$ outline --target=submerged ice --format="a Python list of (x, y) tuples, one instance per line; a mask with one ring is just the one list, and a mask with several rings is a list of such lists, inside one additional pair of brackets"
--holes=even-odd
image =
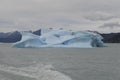
[(41, 29), (41, 34), (40, 36), (27, 32), (21, 32), (22, 36), (22, 39), (18, 42), (14, 43), (14, 45), (12, 46), (17, 47), (22, 47), (20, 48), (29, 47), (75, 47), (86, 48), (99, 47), (103, 47), (104, 45), (102, 41), (103, 38), (99, 35), (99, 34), (87, 31), (79, 31), (65, 30), (61, 29), (57, 30), (49, 29)]

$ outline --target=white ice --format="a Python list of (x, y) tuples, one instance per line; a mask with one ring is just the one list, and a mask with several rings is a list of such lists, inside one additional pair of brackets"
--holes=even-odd
[(13, 47), (14, 46), (15, 47), (19, 47), (23, 48), (26, 47), (75, 47), (86, 48), (99, 47), (103, 47), (104, 45), (102, 41), (102, 37), (99, 34), (87, 31), (79, 31), (65, 30), (55, 29), (57, 30), (49, 29), (51, 30), (47, 29), (41, 29), (41, 36), (38, 36), (28, 32), (21, 32), (22, 36), (22, 37), (21, 41), (14, 43)]

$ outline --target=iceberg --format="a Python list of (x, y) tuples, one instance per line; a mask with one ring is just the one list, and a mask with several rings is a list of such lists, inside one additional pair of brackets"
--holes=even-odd
[(28, 32), (21, 32), (22, 38), (21, 40), (13, 44), (15, 45), (12, 46), (21, 48), (28, 47), (39, 47), (41, 45), (45, 44), (39, 37), (39, 36), (33, 34)]
[(67, 30), (59, 29), (55, 30), (51, 29), (50, 30), (48, 29), (44, 30), (46, 29), (41, 29), (41, 34), (40, 36), (27, 32), (21, 32), (22, 36), (22, 39), (19, 41), (13, 44), (13, 47), (23, 48), (27, 48), (28, 46), (28, 48), (43, 47), (70, 47), (85, 48), (101, 47), (104, 47), (104, 44), (102, 40), (103, 39), (102, 36), (96, 33), (87, 31), (77, 31)]

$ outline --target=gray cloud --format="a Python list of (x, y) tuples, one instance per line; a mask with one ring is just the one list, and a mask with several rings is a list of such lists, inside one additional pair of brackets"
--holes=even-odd
[(66, 24), (80, 24), (80, 22), (78, 21), (66, 19), (57, 19), (56, 21), (57, 23)]
[(12, 25), (13, 23), (9, 21), (3, 20), (1, 18), (0, 23), (0, 25), (3, 25), (1, 26), (6, 25)]
[(92, 13), (91, 13), (85, 16), (84, 18), (91, 21), (105, 21), (110, 20), (114, 18), (116, 18), (116, 16), (114, 16), (108, 13), (102, 12), (94, 12)]
[(115, 28), (120, 27), (120, 23), (118, 22), (112, 22), (110, 23), (105, 23), (101, 26), (98, 27), (102, 28)]
[[(0, 22), (1, 20), (0, 29), (2, 24), (9, 24), (5, 26), (12, 28), (20, 29), (29, 28), (27, 29), (35, 28), (39, 28), (39, 26), (45, 27), (48, 26), (48, 27), (61, 25), (62, 27), (66, 27), (63, 25), (69, 25), (69, 24), (74, 26), (73, 28), (81, 29), (86, 27), (82, 26), (84, 27), (75, 27), (74, 25), (80, 26), (83, 25), (88, 26), (87, 28), (92, 28), (90, 26), (92, 26), (93, 22), (97, 24), (97, 21), (105, 21), (113, 19), (113, 18), (120, 17), (120, 4), (119, 6), (120, 0), (89, 0), (91, 1), (85, 0), (0, 0)], [(7, 22), (2, 22), (2, 20), (4, 20)], [(97, 27), (96, 29), (98, 29)], [(11, 23), (13, 24), (10, 24)], [(9, 26), (10, 25), (12, 26)], [(22, 26), (24, 27), (21, 27)]]

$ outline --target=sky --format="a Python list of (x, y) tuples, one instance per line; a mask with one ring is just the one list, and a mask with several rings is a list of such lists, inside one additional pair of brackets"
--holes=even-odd
[(97, 31), (105, 33), (116, 32), (120, 32), (120, 0), (0, 0), (0, 32), (7, 32), (17, 30), (21, 31), (24, 30), (36, 30), (42, 28), (60, 28), (76, 30), (88, 30)]

